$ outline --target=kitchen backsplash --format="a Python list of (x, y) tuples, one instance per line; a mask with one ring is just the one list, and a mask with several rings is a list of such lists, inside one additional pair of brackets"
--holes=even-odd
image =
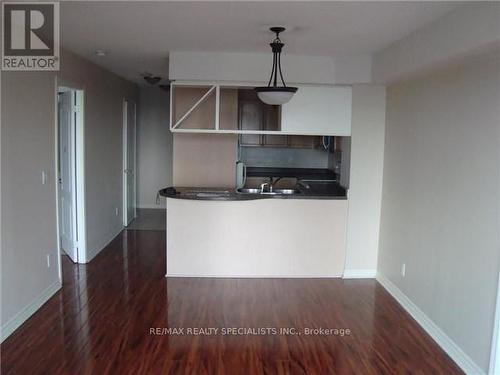
[(299, 149), (289, 148), (257, 147), (240, 147), (240, 160), (244, 162), (248, 167), (266, 167), (289, 168), (328, 168), (329, 164), (329, 152), (318, 149)]

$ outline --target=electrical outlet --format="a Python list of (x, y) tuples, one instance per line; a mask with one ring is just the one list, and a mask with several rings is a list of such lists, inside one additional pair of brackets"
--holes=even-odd
[(404, 277), (405, 277), (406, 273), (406, 265), (404, 262), (401, 267), (401, 276)]
[(51, 264), (51, 258), (50, 254), (47, 254), (46, 257), (47, 264), (47, 268), (50, 268)]
[(115, 215), (118, 216), (119, 215), (119, 211), (118, 207), (115, 207)]

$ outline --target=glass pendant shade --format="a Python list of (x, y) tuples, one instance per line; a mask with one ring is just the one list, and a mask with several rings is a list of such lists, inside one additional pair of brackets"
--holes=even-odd
[[(284, 46), (279, 37), (279, 33), (283, 32), (286, 29), (282, 27), (272, 27), (270, 31), (276, 33), (276, 37), (270, 45), (273, 53), (273, 63), (271, 76), (268, 83), (268, 86), (256, 87), (255, 90), (260, 100), (269, 105), (281, 105), (286, 103), (291, 100), (291, 99), (298, 89), (295, 87), (290, 87), (286, 86), (281, 69), (281, 51)], [(278, 74), (282, 85), (278, 86)]]
[(265, 103), (271, 105), (280, 105), (288, 103), (298, 89), (294, 87), (280, 87), (276, 88), (272, 87), (260, 87), (256, 88), (257, 94), (260, 100)]

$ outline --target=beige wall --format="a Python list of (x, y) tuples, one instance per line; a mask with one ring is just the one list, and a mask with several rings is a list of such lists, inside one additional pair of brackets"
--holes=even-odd
[[(500, 60), (497, 52), (414, 80), (389, 87), (387, 94), (387, 117), (379, 259), (379, 273), (390, 280), (475, 362), (486, 372), (488, 368), (500, 260), (499, 221), (500, 191), (499, 187), (500, 159)], [(401, 276), (402, 263), (406, 263), (406, 277)]]
[[(55, 148), (56, 72), (1, 72), (1, 198), (1, 320), (2, 340), (33, 313), (48, 298), (60, 287), (58, 271), (55, 168), (56, 152)], [(122, 228), (121, 217), (122, 195), (122, 101), (124, 97), (138, 98), (136, 86), (67, 51), (62, 51), (61, 70), (57, 75), (59, 84), (85, 89), (85, 126), (87, 239), (89, 259), (100, 251), (105, 244)], [(41, 171), (47, 172), (47, 183), (42, 186)], [(115, 215), (115, 206), (121, 210), (119, 216)], [(47, 256), (50, 256), (50, 267), (47, 266)]]
[(167, 276), (213, 277), (340, 277), (343, 271), (345, 256), (345, 229), (348, 204), (346, 200), (282, 199), (239, 201), (197, 201), (167, 198)]
[(234, 188), (236, 180), (235, 170), (237, 155), (237, 135), (231, 135), (187, 134), (175, 133), (173, 140), (173, 182), (174, 186), (195, 187), (223, 187)]
[[(2, 339), (22, 322), (33, 307), (60, 287), (57, 260), (55, 161), (55, 74), (50, 72), (1, 72), (1, 234), (1, 321)], [(47, 172), (47, 183), (42, 185), (41, 171)], [(47, 267), (47, 254), (51, 259), (51, 266)]]
[[(86, 179), (87, 249), (87, 261), (91, 260), (112, 238), (122, 230), (122, 130), (123, 113), (122, 109), (124, 97), (138, 102), (138, 90), (137, 86), (107, 71), (72, 53), (63, 50), (59, 75), (59, 84), (80, 88), (84, 89), (85, 167)], [(114, 211), (118, 207), (118, 216)]]
[[(172, 185), (172, 134), (169, 130), (169, 93), (156, 87), (145, 87), (140, 89), (139, 112), (137, 134), (137, 162), (138, 166), (137, 173), (137, 188), (138, 206), (144, 208), (161, 208), (156, 203), (156, 196), (159, 189)], [(161, 204), (164, 206), (164, 199)]]
[(384, 148), (385, 111), (385, 87), (366, 85), (354, 85), (352, 93), (352, 127), (350, 149), (350, 166), (348, 199), (349, 203), (347, 233), (346, 277), (374, 277), (376, 273), (379, 234)]

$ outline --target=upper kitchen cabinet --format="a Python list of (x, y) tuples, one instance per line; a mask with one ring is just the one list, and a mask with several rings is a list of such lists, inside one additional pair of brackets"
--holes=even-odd
[(345, 86), (299, 86), (298, 91), (288, 103), (282, 105), (282, 115), (281, 128), (282, 132), (290, 134), (326, 135), (339, 136), (351, 136), (351, 128), (352, 92), (351, 87)]
[(176, 85), (171, 86), (171, 130), (215, 130), (216, 126), (216, 85)]
[(175, 132), (210, 133), (223, 133), (242, 134), (242, 143), (250, 145), (285, 146), (291, 141), (285, 135), (316, 135), (349, 136), (351, 132), (351, 109), (352, 99), (351, 88), (346, 86), (301, 86), (290, 102), (281, 106), (264, 104), (258, 97), (253, 87), (242, 84), (213, 83), (173, 82), (171, 86), (171, 130)]
[[(257, 134), (242, 134), (240, 139), (242, 145), (286, 145), (286, 137), (279, 135), (271, 135), (263, 132), (272, 132), (276, 133), (280, 131), (281, 125), (281, 107), (276, 105), (269, 105), (262, 102), (258, 97), (254, 89), (250, 88), (242, 88), (238, 89), (238, 129), (243, 132), (255, 131)], [(262, 131), (262, 134), (257, 133)]]

